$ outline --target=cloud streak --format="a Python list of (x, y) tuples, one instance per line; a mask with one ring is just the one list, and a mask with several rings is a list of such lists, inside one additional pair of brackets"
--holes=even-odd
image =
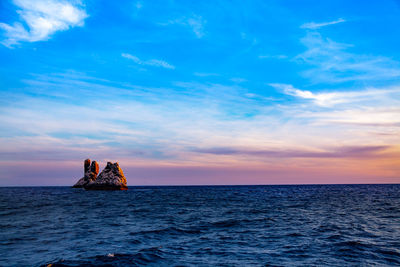
[(302, 75), (315, 83), (328, 83), (332, 84), (353, 81), (372, 81), (393, 80), (400, 77), (400, 63), (387, 57), (351, 53), (346, 50), (354, 45), (348, 44), (338, 43), (328, 38), (324, 38), (319, 32), (308, 32), (306, 36), (301, 39), (301, 43), (308, 49), (306, 51), (296, 56), (294, 60), (300, 64), (307, 64), (315, 67), (302, 72)]
[(286, 55), (280, 54), (282, 55), (259, 55), (258, 58), (261, 59), (286, 59), (289, 57)]
[(163, 26), (176, 25), (180, 25), (191, 29), (191, 31), (195, 34), (197, 38), (201, 38), (204, 37), (205, 33), (204, 26), (206, 24), (206, 20), (201, 16), (197, 15), (195, 15), (188, 17), (184, 17), (176, 19), (170, 20), (167, 22), (163, 23), (159, 23), (159, 25)]
[(195, 152), (219, 155), (243, 155), (260, 157), (273, 158), (366, 158), (382, 156), (382, 152), (390, 148), (390, 146), (350, 146), (346, 147), (341, 147), (332, 149), (329, 151), (321, 151), (299, 150), (262, 150), (240, 149), (225, 147), (220, 147), (201, 149), (194, 149)]
[(346, 22), (347, 21), (342, 18), (340, 18), (338, 19), (333, 21), (327, 22), (317, 23), (313, 22), (307, 23), (301, 25), (300, 28), (305, 29), (311, 29), (313, 30), (318, 29), (322, 27), (333, 25), (340, 23)]
[(295, 88), (289, 84), (271, 84), (269, 85), (284, 92), (285, 94), (296, 97), (302, 99), (306, 99), (310, 100), (317, 105), (324, 107), (330, 107), (341, 104), (348, 103), (352, 103), (366, 101), (376, 99), (375, 97), (389, 96), (390, 94), (395, 93), (400, 94), (400, 88), (396, 87), (389, 89), (371, 89), (355, 91), (344, 91), (328, 92), (314, 93), (310, 91), (306, 90), (302, 90)]
[[(4, 23), (0, 23), (0, 28), (4, 30), (6, 39), (2, 42), (6, 47), (11, 47), (21, 42), (35, 42), (49, 39), (51, 35), (58, 31), (64, 31), (70, 28), (84, 25), (84, 21), (88, 16), (83, 7), (77, 4), (71, 2), (55, 0), (13, 0), (14, 4), (18, 7), (18, 12), (21, 22), (14, 22), (15, 23), (11, 25)], [(28, 29), (21, 23), (22, 22), (27, 24)]]
[(122, 53), (121, 56), (128, 59), (132, 60), (134, 62), (139, 65), (148, 66), (160, 67), (168, 69), (175, 69), (175, 66), (172, 65), (165, 61), (156, 59), (144, 60), (139, 59), (138, 57), (127, 53)]

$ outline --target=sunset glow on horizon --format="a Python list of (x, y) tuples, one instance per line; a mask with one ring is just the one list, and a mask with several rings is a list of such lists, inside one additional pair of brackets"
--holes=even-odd
[(252, 1), (248, 3), (223, 1), (192, 3), (185, 1), (119, 1), (115, 2), (42, 0), (13, 0), (0, 3), (0, 91), (0, 186), (25, 185), (71, 185), (83, 175), (83, 160), (87, 158), (98, 161), (102, 170), (108, 161), (119, 162), (130, 185), (309, 184), (378, 183), (400, 183), (400, 22), (400, 3), (396, 1), (356, 4), (345, 1), (311, 1), (306, 7), (297, 1)]

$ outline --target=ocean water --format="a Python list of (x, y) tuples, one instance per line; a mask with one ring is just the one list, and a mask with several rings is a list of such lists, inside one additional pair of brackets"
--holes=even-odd
[(130, 187), (128, 191), (111, 192), (88, 191), (66, 187), (0, 187), (0, 266), (39, 266), (51, 263), (55, 266), (130, 266), (355, 266), (391, 266), (400, 265), (400, 185), (305, 185), (301, 186), (204, 186), (182, 187)]

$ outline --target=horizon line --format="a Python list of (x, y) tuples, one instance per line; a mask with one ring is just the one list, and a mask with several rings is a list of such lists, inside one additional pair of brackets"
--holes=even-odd
[[(128, 187), (191, 187), (212, 186), (221, 186), (219, 187), (228, 186), (303, 186), (326, 185), (400, 185), (400, 183), (297, 183), (299, 184), (294, 183), (292, 184), (197, 184), (189, 185), (191, 184), (183, 185), (172, 185), (128, 185)], [(72, 185), (0, 185), (0, 188), (13, 187), (71, 187), (72, 189)], [(74, 188), (77, 189), (81, 189), (79, 188)]]

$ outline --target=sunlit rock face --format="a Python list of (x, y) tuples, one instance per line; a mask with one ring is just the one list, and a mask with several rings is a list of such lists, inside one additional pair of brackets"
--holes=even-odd
[(90, 190), (127, 190), (127, 181), (122, 170), (117, 162), (115, 163), (108, 162), (106, 166), (96, 179), (91, 181), (84, 186), (85, 189)]
[(76, 188), (80, 188), (84, 187), (89, 183), (95, 181), (99, 172), (99, 166), (97, 162), (93, 160), (92, 164), (90, 159), (86, 159), (84, 162), (84, 177), (83, 177), (72, 187)]

